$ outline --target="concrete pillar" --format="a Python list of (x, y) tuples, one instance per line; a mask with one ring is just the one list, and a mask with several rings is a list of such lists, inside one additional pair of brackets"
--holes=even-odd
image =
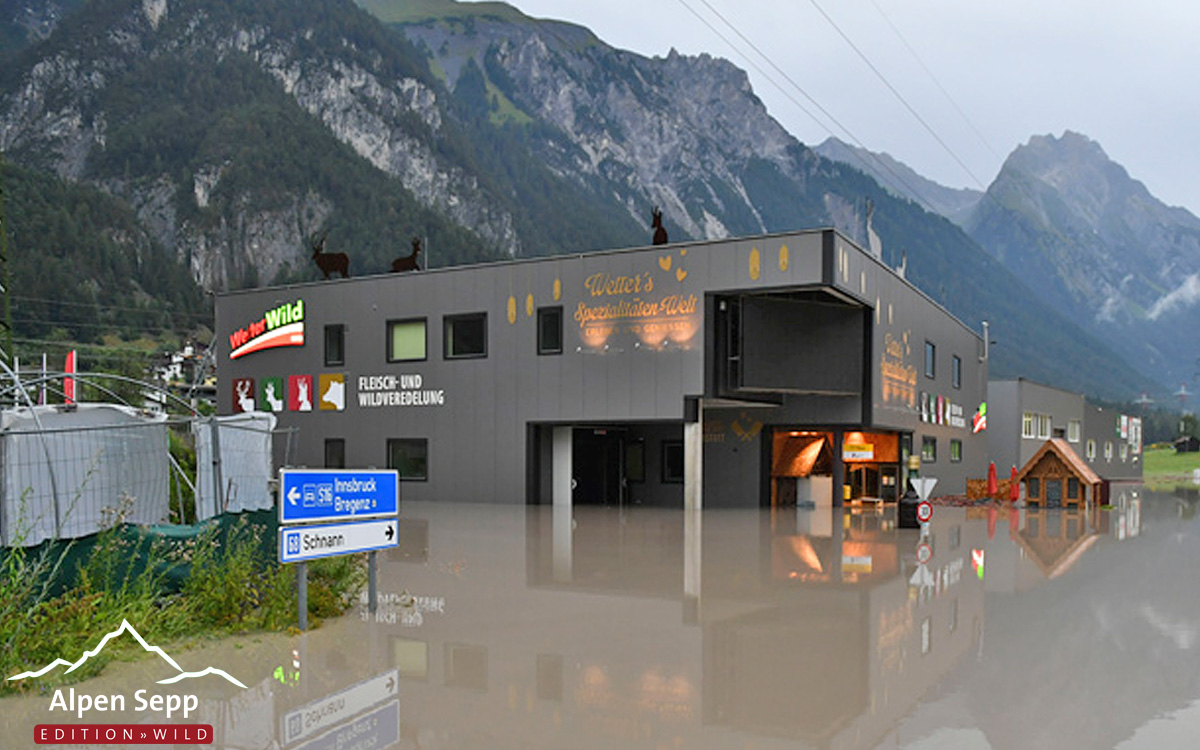
[(684, 514), (684, 578), (683, 582), (684, 594), (683, 623), (688, 624), (698, 624), (700, 619), (702, 584), (703, 538), (703, 513), (698, 509)]
[(703, 506), (702, 494), (703, 476), (702, 458), (703, 454), (703, 426), (702, 414), (693, 422), (687, 422), (683, 423), (684, 441), (684, 510), (701, 510)]
[(570, 504), (560, 505), (556, 502), (552, 509), (552, 581), (560, 583), (570, 583), (573, 578), (573, 509)]
[(554, 506), (572, 507), (572, 485), (573, 479), (572, 446), (573, 427), (554, 427), (552, 437), (552, 500)]
[(845, 469), (843, 458), (843, 450), (844, 432), (840, 430), (833, 430), (832, 459), (832, 495), (833, 507), (842, 507), (844, 503)]

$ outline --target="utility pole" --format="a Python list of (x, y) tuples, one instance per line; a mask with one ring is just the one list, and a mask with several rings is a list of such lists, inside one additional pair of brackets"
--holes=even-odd
[(4, 197), (4, 166), (3, 155), (0, 153), (0, 294), (3, 298), (0, 313), (4, 317), (0, 322), (0, 355), (5, 365), (11, 368), (14, 362), (13, 335), (11, 303), (11, 278), (7, 235), (8, 229)]

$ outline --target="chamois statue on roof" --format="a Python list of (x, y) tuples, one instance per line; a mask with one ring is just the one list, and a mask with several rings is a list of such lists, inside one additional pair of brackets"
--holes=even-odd
[(310, 245), (313, 253), (312, 258), (323, 274), (324, 280), (329, 280), (334, 272), (340, 273), (343, 279), (348, 277), (349, 258), (344, 252), (328, 253), (324, 252), (326, 238), (329, 231), (325, 230), (318, 234), (314, 233), (310, 239)]
[(656, 205), (652, 212), (652, 228), (655, 230), (653, 236), (652, 244), (656, 246), (659, 245), (664, 245), (668, 243), (668, 235), (662, 223), (662, 212)]
[(412, 251), (410, 255), (406, 256), (401, 256), (393, 261), (391, 267), (391, 272), (402, 272), (416, 270), (421, 270), (418, 261), (418, 257), (422, 250), (422, 245), (420, 237), (414, 236), (412, 239)]

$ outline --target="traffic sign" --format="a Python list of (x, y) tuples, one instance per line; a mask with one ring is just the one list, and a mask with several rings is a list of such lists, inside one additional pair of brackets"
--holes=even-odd
[(319, 737), (297, 746), (295, 750), (341, 750), (345, 748), (379, 748), (390, 747), (400, 741), (400, 705), (398, 699), (394, 699), (367, 714), (349, 720)]
[(929, 562), (932, 556), (932, 547), (927, 543), (922, 543), (917, 546), (916, 553), (917, 561), (923, 565)]
[(317, 701), (285, 713), (281, 721), (285, 745), (319, 733), (398, 694), (399, 670), (394, 668), (377, 676), (329, 695)]
[(927, 501), (922, 500), (917, 506), (917, 510), (916, 512), (918, 520), (922, 522), (922, 523), (930, 521), (933, 513), (933, 506)]
[(912, 478), (909, 480), (917, 494), (920, 500), (927, 500), (930, 496), (938, 480), (932, 477), (920, 477), (918, 478)]
[(386, 519), (334, 524), (283, 527), (279, 529), (279, 558), (281, 563), (296, 563), (319, 558), (394, 547), (399, 545), (397, 519)]
[(328, 521), (345, 521), (397, 516), (398, 512), (398, 472), (394, 470), (341, 470), (281, 469), (279, 487), (280, 524), (309, 523)]

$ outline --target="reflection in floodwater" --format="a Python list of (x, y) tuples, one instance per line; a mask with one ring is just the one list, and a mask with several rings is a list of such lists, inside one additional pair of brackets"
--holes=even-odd
[[(1195, 572), (1200, 569), (1194, 497), (1115, 490), (1112, 511), (939, 508), (925, 530), (898, 529), (893, 509), (682, 512), (642, 509), (405, 505), (399, 549), (380, 554), (380, 600), (375, 615), (365, 608), (303, 636), (268, 636), (184, 652), (180, 662), (233, 664), (250, 689), (201, 682), (188, 687), (202, 698), (197, 723), (213, 724), (216, 748), (363, 750), (389, 748), (791, 748), (960, 747), (967, 748), (1160, 747), (1177, 727), (1155, 717), (1172, 715), (1194, 734), (1200, 727), (1200, 599)], [(7, 728), (0, 748), (26, 747), (34, 724), (62, 721), (47, 713), (48, 696), (0, 701)], [(76, 691), (128, 695), (153, 684), (155, 664), (117, 665)], [(162, 717), (105, 715), (96, 722), (162, 722)]]

